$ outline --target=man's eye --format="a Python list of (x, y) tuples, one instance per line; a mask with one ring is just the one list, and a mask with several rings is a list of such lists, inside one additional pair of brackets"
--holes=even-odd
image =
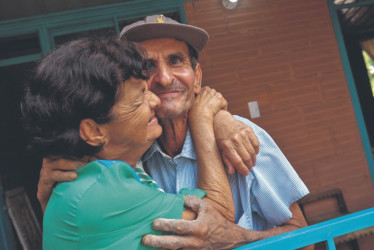
[(174, 65), (178, 64), (182, 62), (182, 58), (178, 57), (172, 57), (170, 58), (170, 62), (173, 66)]

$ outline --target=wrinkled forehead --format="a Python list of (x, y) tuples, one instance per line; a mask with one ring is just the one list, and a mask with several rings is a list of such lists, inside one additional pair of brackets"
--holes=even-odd
[(141, 42), (140, 42), (143, 47), (146, 51), (149, 58), (153, 58), (163, 56), (167, 56), (173, 54), (183, 54), (187, 56), (188, 56), (189, 52), (188, 51), (188, 47), (186, 43), (172, 38), (159, 38), (157, 39), (145, 40)]

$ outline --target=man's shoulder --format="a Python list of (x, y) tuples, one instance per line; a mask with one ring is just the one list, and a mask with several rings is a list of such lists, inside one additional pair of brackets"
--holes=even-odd
[(266, 131), (258, 125), (250, 120), (246, 118), (242, 117), (238, 115), (233, 115), (233, 117), (237, 120), (242, 122), (253, 129), (255, 133), (261, 132), (265, 132), (266, 134)]
[(249, 125), (261, 128), (258, 126), (258, 125), (246, 118), (242, 117), (238, 115), (233, 115), (233, 116), (235, 119), (240, 121), (248, 125)]

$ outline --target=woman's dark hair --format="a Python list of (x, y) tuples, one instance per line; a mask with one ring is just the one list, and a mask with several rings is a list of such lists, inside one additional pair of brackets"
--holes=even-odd
[(88, 118), (92, 119), (99, 124), (108, 123), (111, 119), (111, 110), (118, 98), (121, 84), (132, 77), (143, 79), (147, 79), (150, 66), (143, 52), (137, 44), (121, 42), (115, 39), (101, 38), (86, 38), (67, 43), (49, 54), (40, 62), (32, 79), (25, 84), (24, 95), (21, 101), (21, 109), (25, 127), (30, 133), (32, 139), (29, 148), (43, 156), (61, 156), (65, 158), (77, 158), (94, 155), (101, 150), (102, 146), (93, 147), (83, 141), (79, 131), (81, 120)]

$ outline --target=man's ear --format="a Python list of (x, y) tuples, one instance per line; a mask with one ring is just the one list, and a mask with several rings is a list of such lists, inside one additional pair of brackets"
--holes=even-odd
[(85, 119), (81, 121), (80, 126), (80, 135), (83, 140), (88, 144), (92, 146), (98, 146), (102, 144), (106, 144), (107, 140), (106, 139), (106, 135), (105, 131), (102, 126), (101, 126), (91, 119)]
[(198, 94), (199, 93), (201, 89), (202, 77), (202, 72), (201, 67), (199, 63), (197, 63), (195, 73), (194, 91), (195, 94)]

